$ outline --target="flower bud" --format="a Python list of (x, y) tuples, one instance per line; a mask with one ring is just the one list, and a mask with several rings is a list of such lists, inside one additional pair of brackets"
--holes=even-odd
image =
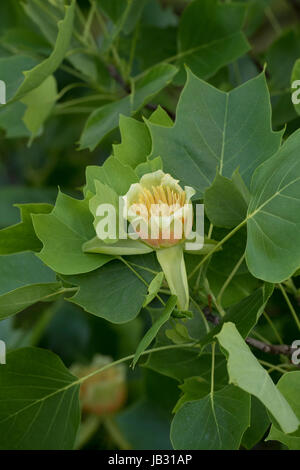
[[(87, 379), (81, 384), (80, 393), (80, 399), (83, 412), (92, 413), (100, 416), (107, 415), (117, 412), (121, 408), (125, 401), (127, 396), (126, 377), (126, 370), (123, 364), (119, 364), (111, 367), (104, 371), (94, 375)], [(84, 365), (74, 364), (70, 371), (79, 378), (83, 377), (91, 373), (112, 362), (110, 357), (100, 355), (96, 355), (90, 365)]]

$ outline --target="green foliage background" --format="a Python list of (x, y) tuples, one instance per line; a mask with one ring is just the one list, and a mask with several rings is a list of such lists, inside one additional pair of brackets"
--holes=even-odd
[[(0, 365), (0, 449), (236, 449), (300, 449), (300, 367), (291, 362), (290, 343), (299, 338), (300, 260), (300, 107), (291, 103), (292, 81), (300, 79), (300, 2), (284, 0), (76, 0), (12, 0), (0, 3), (0, 79), (6, 83), (7, 104), (0, 105), (1, 152), (0, 157), (0, 339), (7, 343), (7, 365)], [(195, 202), (205, 202), (205, 248), (197, 253), (185, 254), (191, 297), (189, 317), (177, 311), (154, 253), (120, 254), (120, 241), (110, 250), (95, 238), (93, 201), (113, 203), (146, 173), (161, 169), (196, 190)], [(97, 353), (111, 357), (114, 361), (134, 363), (127, 373), (128, 398), (116, 413), (98, 417), (80, 413), (79, 388), (86, 379), (75, 377), (68, 369), (75, 363), (89, 364)]]

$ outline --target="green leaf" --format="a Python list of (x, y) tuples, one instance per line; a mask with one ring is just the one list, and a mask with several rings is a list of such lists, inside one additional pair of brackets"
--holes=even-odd
[(103, 265), (112, 259), (110, 256), (97, 254), (87, 254), (82, 251), (82, 244), (95, 236), (95, 232), (93, 228), (93, 218), (89, 208), (89, 202), (87, 199), (83, 200), (74, 199), (60, 192), (59, 192), (55, 206), (51, 214), (32, 215), (34, 228), (38, 237), (43, 243), (43, 249), (38, 255), (41, 260), (55, 271), (59, 273), (68, 275), (88, 272), (96, 269)]
[(227, 4), (223, 4), (216, 0), (195, 0), (186, 8), (181, 18), (179, 26), (179, 35), (178, 39), (179, 45), (179, 62), (182, 64), (187, 64), (195, 74), (202, 78), (207, 78), (213, 75), (223, 66), (235, 60), (249, 50), (250, 46), (241, 30), (244, 22), (246, 10), (245, 5), (233, 3)]
[(238, 168), (232, 175), (232, 181), (238, 190), (246, 204), (248, 206), (250, 199), (250, 192), (248, 188), (245, 184), (240, 174)]
[(6, 138), (11, 138), (30, 137), (30, 133), (24, 123), (22, 119), (26, 110), (26, 106), (20, 102), (14, 102), (0, 107), (0, 128), (4, 130), (6, 134)]
[(72, 34), (75, 6), (75, 1), (72, 0), (71, 5), (66, 7), (66, 11), (65, 18), (57, 24), (59, 30), (54, 49), (50, 56), (30, 70), (26, 69), (23, 71), (24, 79), (16, 91), (13, 98), (14, 100), (18, 100), (28, 93), (41, 85), (49, 75), (52, 75), (60, 65), (64, 58), (69, 46)]
[(1, 36), (1, 42), (7, 46), (12, 47), (12, 46), (21, 53), (30, 54), (34, 53), (38, 54), (49, 55), (51, 51), (49, 44), (43, 37), (43, 36), (36, 31), (28, 29), (25, 27), (16, 26), (5, 30)]
[(154, 250), (142, 242), (138, 240), (126, 239), (121, 239), (110, 245), (101, 240), (97, 237), (94, 237), (93, 239), (83, 244), (82, 250), (86, 253), (99, 253), (111, 255), (115, 256), (124, 255), (138, 255), (151, 253)]
[(143, 16), (143, 23), (153, 25), (159, 28), (166, 28), (170, 26), (177, 26), (178, 22), (178, 17), (174, 11), (171, 5), (164, 5), (160, 4), (159, 0), (148, 0), (148, 3), (146, 5)]
[(122, 28), (125, 34), (130, 34), (134, 29), (138, 22), (140, 18), (144, 8), (148, 0), (132, 0), (127, 4), (127, 8), (129, 8), (129, 11), (126, 18), (126, 21), (121, 20)]
[(23, 120), (27, 128), (31, 133), (34, 138), (41, 130), (43, 124), (50, 114), (54, 106), (57, 95), (57, 86), (56, 81), (53, 75), (49, 75), (41, 84), (23, 97), (21, 101), (28, 106), (23, 117)]
[[(189, 250), (184, 249), (185, 253), (188, 254), (192, 255), (194, 254), (205, 255), (209, 253), (214, 249), (218, 242), (214, 240), (207, 237), (204, 237), (204, 243), (202, 248), (198, 249), (187, 249)], [(220, 247), (214, 250), (215, 253), (223, 249)], [(193, 257), (189, 259), (191, 259), (195, 260), (195, 258)]]
[(236, 387), (230, 385), (220, 390), (212, 393), (199, 400), (191, 402), (185, 403), (176, 414), (171, 427), (171, 440), (175, 449), (185, 450), (233, 450), (239, 448), (243, 434), (250, 423), (250, 395)]
[[(179, 322), (177, 317), (177, 319), (174, 319), (175, 324), (173, 328), (165, 331), (166, 337), (171, 340), (174, 344), (181, 344), (189, 342), (193, 340), (188, 331), (188, 330), (185, 325)], [(175, 312), (176, 316), (177, 312)]]
[[(26, 70), (33, 69), (37, 65), (38, 61), (30, 56), (22, 55), (15, 55), (17, 56), (3, 57), (0, 58), (0, 70), (1, 78), (6, 84), (6, 101), (7, 103), (11, 101), (20, 87), (24, 79), (23, 71)], [(0, 109), (5, 109), (7, 105)]]
[(160, 106), (158, 106), (154, 112), (153, 112), (149, 118), (149, 121), (152, 123), (167, 127), (172, 127), (174, 123), (173, 122), (171, 118), (165, 110)]
[(102, 166), (88, 166), (86, 170), (86, 179), (85, 194), (89, 191), (95, 194), (96, 192), (95, 181), (99, 181), (104, 184), (112, 188), (118, 195), (122, 195), (126, 194), (131, 184), (138, 182), (137, 176), (131, 167), (122, 163), (115, 157), (111, 156), (106, 160)]
[[(43, 83), (24, 96), (20, 102), (10, 102), (6, 105), (0, 107), (0, 126), (6, 130), (6, 134), (7, 138), (29, 136), (35, 137), (41, 134), (43, 124), (51, 112), (55, 102), (57, 94), (57, 88), (55, 79), (51, 74)], [(10, 86), (8, 89), (8, 96), (11, 96), (19, 82), (18, 77), (20, 73), (20, 81), (23, 76), (22, 71), (24, 66), (18, 66), (23, 63), (22, 55), (20, 63), (16, 60), (18, 56), (11, 58), (11, 63), (0, 58), (0, 70), (7, 67), (7, 70), (4, 70), (4, 75), (8, 77)], [(29, 64), (32, 58), (29, 58)]]
[[(97, 180), (95, 180), (95, 184), (96, 194), (90, 199), (89, 206), (90, 210), (95, 218), (93, 223), (95, 230), (98, 236), (97, 228), (98, 224), (104, 219), (106, 232), (108, 232), (104, 234), (109, 237), (102, 240), (106, 243), (114, 243), (118, 241), (119, 229), (119, 197), (117, 193), (110, 187), (104, 184)], [(106, 211), (105, 215), (99, 215), (97, 211), (99, 206), (104, 204), (108, 204), (115, 209), (112, 212), (111, 217)]]
[(119, 126), (122, 139), (122, 143), (117, 145), (113, 145), (114, 152), (114, 156), (120, 160), (123, 164), (128, 165), (134, 168), (145, 161), (151, 150), (151, 140), (149, 132), (145, 124), (135, 119), (121, 115), (120, 116)]
[(20, 212), (15, 203), (21, 204), (30, 203), (54, 203), (56, 198), (57, 190), (56, 188), (46, 187), (41, 188), (39, 187), (32, 187), (17, 185), (13, 185), (5, 186), (5, 185), (0, 188), (0, 228), (15, 224), (19, 221), (19, 214)]
[[(162, 160), (158, 157), (150, 161), (147, 158), (151, 151), (151, 140), (149, 131), (146, 124), (131, 118), (121, 115), (119, 124), (122, 140), (121, 144), (113, 145), (114, 152), (114, 156), (125, 165), (128, 165), (135, 169), (136, 174), (140, 179), (145, 173), (150, 173), (162, 168)], [(159, 106), (150, 116), (149, 121), (160, 125), (171, 126), (174, 124), (164, 109)]]
[(216, 336), (222, 348), (226, 351), (227, 357), (227, 365), (230, 383), (235, 385), (258, 398), (266, 407), (277, 421), (284, 432), (291, 433), (297, 430), (300, 422), (287, 401), (274, 384), (268, 373), (260, 364), (256, 358), (252, 353), (233, 323), (228, 322), (223, 325), (221, 332)]
[[(119, 144), (113, 145), (114, 155), (115, 158), (111, 157), (103, 164), (108, 167), (108, 163), (114, 161), (115, 163), (116, 171), (120, 171), (120, 165), (117, 165), (117, 160), (123, 164), (122, 175), (124, 175), (125, 167), (128, 174), (129, 174), (127, 166), (134, 168), (139, 178), (145, 173), (154, 171), (161, 168), (162, 165), (160, 157), (151, 161), (147, 161), (147, 158), (151, 151), (151, 140), (149, 131), (146, 124), (135, 119), (120, 114), (119, 124), (122, 142)], [(169, 126), (174, 124), (164, 109), (159, 106), (151, 115), (149, 119), (152, 122), (162, 125)]]
[[(171, 60), (174, 60), (177, 55), (177, 28), (172, 25), (166, 27), (158, 25), (156, 26), (140, 23), (139, 26), (139, 36), (136, 48), (135, 55), (136, 62), (139, 64), (141, 70), (145, 70), (153, 66), (158, 63), (167, 62)], [(153, 16), (154, 5), (161, 5), (157, 2), (153, 3), (148, 1), (148, 7), (151, 12), (151, 16)], [(159, 20), (163, 21), (163, 13), (159, 15)], [(166, 7), (161, 11), (166, 12)], [(147, 20), (148, 20), (150, 15), (148, 15)]]
[[(240, 261), (245, 252), (246, 244), (246, 230), (242, 229), (223, 245), (221, 250), (214, 254), (213, 263), (210, 263), (207, 272), (207, 277), (211, 290), (217, 298), (227, 279)], [(221, 297), (222, 305), (225, 308), (235, 304), (252, 293), (259, 285), (259, 281), (249, 273), (246, 262), (242, 261), (231, 281), (227, 286)], [(215, 228), (214, 234), (222, 238), (228, 233), (223, 230), (219, 232)]]
[(282, 128), (288, 123), (296, 119), (297, 117), (297, 105), (293, 105), (291, 97), (291, 91), (283, 92), (285, 91), (279, 91), (278, 94), (274, 94), (271, 99), (272, 109), (272, 123), (275, 128)]
[(147, 72), (135, 82), (131, 94), (113, 103), (103, 106), (91, 114), (87, 121), (80, 139), (80, 149), (89, 148), (92, 152), (103, 138), (118, 126), (120, 113), (126, 116), (133, 115), (156, 95), (160, 91), (170, 83), (177, 72), (177, 68), (168, 64), (162, 64), (156, 66)]
[(15, 314), (36, 303), (47, 299), (57, 293), (62, 291), (62, 284), (56, 280), (55, 274), (47, 267), (32, 253), (20, 253), (0, 257), (0, 276), (1, 280), (0, 291), (0, 320)]
[(139, 164), (135, 169), (135, 171), (139, 179), (145, 174), (154, 172), (158, 170), (162, 170), (163, 169), (162, 165), (162, 161), (160, 157), (157, 157), (152, 160), (147, 160), (149, 161)]
[(164, 278), (164, 274), (163, 272), (159, 272), (153, 279), (149, 285), (148, 289), (148, 293), (144, 302), (143, 307), (145, 307), (152, 302), (152, 301), (155, 297), (159, 291), (163, 282)]
[(164, 409), (146, 398), (142, 398), (134, 403), (116, 416), (116, 422), (121, 432), (129, 443), (130, 448), (138, 450), (161, 450), (172, 449), (169, 436), (170, 424), (169, 416)]
[(248, 428), (243, 436), (242, 442), (242, 446), (249, 450), (253, 448), (257, 443), (261, 441), (267, 430), (270, 425), (270, 420), (267, 412), (264, 406), (256, 397), (252, 396), (251, 399), (251, 418), (250, 427)]
[(263, 286), (258, 288), (251, 294), (236, 304), (230, 307), (227, 314), (223, 318), (224, 323), (228, 321), (233, 322), (243, 338), (246, 338), (257, 323), (265, 308), (274, 290), (274, 286), (270, 284), (264, 284)]
[(21, 217), (21, 222), (13, 226), (0, 230), (0, 255), (4, 255), (26, 251), (38, 251), (43, 247), (40, 241), (37, 237), (34, 230), (32, 221), (31, 214), (48, 214), (53, 209), (53, 205), (38, 203), (36, 204), (20, 204), (14, 205), (20, 209)]
[[(202, 376), (200, 377), (209, 381), (211, 368), (211, 353), (203, 353), (199, 354), (199, 350), (181, 347), (183, 348), (168, 351), (164, 351), (152, 354), (150, 358), (144, 365), (157, 372), (180, 381), (193, 376)], [(218, 375), (218, 380), (224, 383), (226, 380), (226, 362), (223, 355), (218, 355), (216, 358), (216, 367)], [(155, 342), (155, 347), (171, 343), (172, 342), (161, 341), (161, 334), (159, 340), (156, 344)]]
[(186, 379), (185, 379), (183, 384), (179, 386), (183, 393), (173, 410), (174, 413), (177, 413), (179, 410), (185, 403), (195, 401), (208, 395), (210, 391), (210, 384), (208, 381), (204, 380), (200, 377), (191, 377)]
[(0, 450), (47, 450), (72, 449), (74, 443), (80, 420), (79, 391), (79, 385), (75, 384), (76, 377), (71, 374), (58, 357), (50, 351), (34, 348), (26, 348), (13, 351), (7, 354), (7, 364), (0, 368), (0, 429), (1, 437)]
[(142, 308), (147, 292), (147, 283), (150, 282), (153, 276), (146, 272), (138, 270), (138, 273), (145, 279), (145, 283), (138, 277), (123, 263), (119, 261), (114, 261), (96, 271), (78, 276), (64, 276), (63, 279), (68, 282), (79, 287), (78, 293), (74, 296), (68, 299), (81, 307), (88, 312), (105, 319), (113, 323), (125, 323), (135, 318)]
[(135, 354), (132, 364), (133, 369), (134, 368), (139, 359), (141, 355), (151, 343), (153, 341), (161, 327), (168, 321), (175, 307), (177, 300), (177, 296), (170, 296), (162, 313), (155, 321), (142, 339), (137, 348)]
[(293, 29), (284, 31), (272, 44), (267, 52), (266, 59), (270, 76), (270, 89), (275, 93), (272, 97), (273, 121), (274, 126), (278, 127), (283, 125), (297, 117), (295, 110), (299, 109), (299, 105), (293, 105), (291, 98), (290, 86), (291, 74), (292, 76), (292, 82), (297, 79), (297, 73), (292, 75), (293, 67), (299, 56), (300, 44), (300, 32)]
[(299, 243), (300, 229), (300, 223), (298, 215), (300, 208), (300, 163), (298, 158), (300, 149), (300, 131), (296, 131), (287, 140), (278, 152), (270, 159), (258, 168), (253, 177), (251, 188), (252, 195), (248, 211), (247, 220), (248, 235), (246, 253), (246, 259), (249, 270), (256, 277), (265, 281), (277, 283), (289, 278), (300, 266), (300, 247)]
[(220, 91), (198, 78), (188, 70), (186, 84), (179, 101), (176, 114), (177, 118), (174, 126), (170, 128), (159, 126), (148, 122), (153, 142), (152, 157), (161, 156), (165, 170), (181, 181), (183, 185), (193, 186), (197, 191), (199, 197), (212, 184), (218, 167), (220, 175), (231, 177), (232, 173), (239, 167), (240, 173), (247, 186), (255, 168), (275, 153), (280, 145), (281, 133), (274, 133), (271, 129), (271, 110), (268, 90), (264, 73), (228, 93)]
[[(71, 37), (67, 53), (65, 54), (65, 58), (73, 67), (79, 71), (90, 81), (97, 83), (101, 82), (103, 86), (108, 85), (109, 75), (105, 67), (99, 54), (87, 54), (85, 49), (83, 49), (83, 44), (81, 39), (84, 33), (84, 28), (77, 14), (74, 20)], [(55, 46), (57, 39), (57, 24), (63, 20), (64, 14), (64, 4), (51, 1), (37, 0), (26, 0), (26, 2), (22, 5), (27, 16), (37, 25), (41, 32), (50, 44)]]
[(283, 32), (281, 36), (273, 42), (266, 55), (266, 59), (268, 67), (268, 70), (271, 76), (271, 87), (277, 91), (281, 89), (289, 88), (290, 84), (290, 78), (295, 61), (299, 58), (300, 42), (300, 32), (292, 29)]
[[(300, 405), (299, 401), (300, 391), (300, 374), (299, 370), (294, 372), (289, 372), (283, 375), (280, 379), (277, 384), (277, 388), (286, 399), (300, 421)], [(277, 424), (274, 420), (269, 434), (266, 440), (275, 440), (280, 442), (287, 446), (291, 450), (300, 450), (300, 429), (292, 435), (285, 434), (278, 428)]]
[(230, 228), (234, 227), (243, 221), (247, 212), (247, 203), (233, 180), (222, 176), (218, 172), (211, 186), (204, 192), (204, 203), (206, 214), (213, 226)]

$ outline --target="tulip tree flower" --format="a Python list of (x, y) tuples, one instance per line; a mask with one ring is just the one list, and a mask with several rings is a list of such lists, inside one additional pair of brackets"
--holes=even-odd
[(190, 200), (195, 193), (194, 189), (190, 187), (181, 188), (177, 180), (162, 171), (158, 171), (144, 175), (138, 183), (132, 184), (128, 192), (124, 197), (126, 204), (127, 217), (136, 235), (147, 245), (154, 249), (169, 286), (171, 293), (177, 296), (179, 310), (188, 310), (189, 300), (188, 284), (183, 253), (183, 243), (192, 229), (192, 221), (193, 209)]
[(123, 217), (129, 221), (129, 239), (121, 239), (112, 245), (105, 244), (102, 240), (96, 238), (84, 244), (84, 251), (90, 253), (102, 253), (118, 255), (143, 254), (155, 251), (159, 263), (163, 271), (172, 294), (177, 296), (177, 305), (179, 310), (187, 311), (189, 307), (189, 291), (183, 251), (185, 241), (192, 231), (193, 217), (193, 210), (191, 198), (195, 193), (194, 189), (187, 186), (182, 189), (178, 182), (170, 174), (166, 174), (161, 170), (143, 175), (139, 182), (132, 184), (127, 193), (123, 198)]

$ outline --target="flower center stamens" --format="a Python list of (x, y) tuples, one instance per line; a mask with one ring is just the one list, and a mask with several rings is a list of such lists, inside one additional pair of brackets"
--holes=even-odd
[(159, 185), (161, 186), (152, 186), (151, 189), (143, 188), (142, 192), (139, 195), (138, 204), (141, 204), (145, 206), (147, 210), (147, 215), (149, 219), (152, 214), (157, 212), (153, 206), (159, 206), (159, 209), (164, 209), (163, 212), (169, 212), (165, 215), (172, 215), (175, 211), (184, 206), (186, 200), (186, 196), (185, 191), (182, 190), (180, 193), (174, 190), (167, 186)]

